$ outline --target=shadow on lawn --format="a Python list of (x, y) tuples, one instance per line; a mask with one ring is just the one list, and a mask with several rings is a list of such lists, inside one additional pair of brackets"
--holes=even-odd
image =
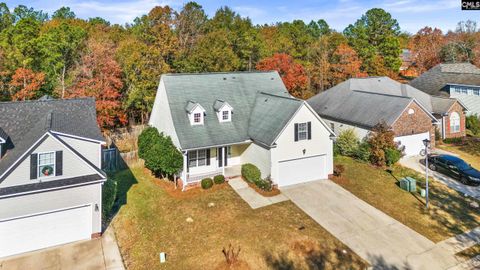
[(126, 205), (128, 201), (127, 194), (130, 189), (133, 185), (138, 183), (137, 179), (126, 163), (125, 164), (121, 158), (123, 164), (120, 170), (114, 173), (112, 173), (108, 176), (114, 178), (117, 184), (116, 197), (114, 204), (110, 212), (107, 217), (104, 221), (104, 226), (105, 230), (108, 227), (115, 216), (119, 211), (123, 205)]
[(306, 267), (300, 264), (305, 264), (308, 269), (331, 269), (332, 267), (335, 269), (365, 269), (367, 265), (357, 256), (352, 252), (345, 253), (339, 249), (332, 250), (334, 251), (329, 250), (325, 251), (315, 250), (305, 250), (299, 254), (294, 253), (299, 259), (295, 260), (290, 257), (291, 252), (284, 252), (272, 254), (273, 253), (267, 253), (264, 255), (267, 266), (271, 269), (286, 270), (291, 270)]
[[(423, 198), (416, 192), (411, 193), (420, 203), (418, 206), (420, 211), (424, 214), (428, 214), (431, 219), (437, 222), (439, 227), (443, 227), (452, 234), (459, 234), (464, 232), (467, 228), (472, 229), (480, 225), (477, 220), (478, 216), (475, 214), (475, 210), (471, 208), (470, 204), (474, 199), (465, 197), (459, 192), (449, 188), (440, 183), (433, 182), (431, 177), (430, 179), (429, 190), (429, 200), (431, 207), (427, 210), (425, 207), (425, 199)], [(416, 172), (409, 172), (401, 170), (397, 171), (387, 171), (397, 181), (397, 185), (399, 185), (399, 179), (408, 176), (415, 178), (417, 181), (417, 187), (425, 189), (426, 187), (425, 178), (420, 174)], [(437, 230), (442, 228), (433, 228)], [(424, 160), (422, 164), (426, 164)]]

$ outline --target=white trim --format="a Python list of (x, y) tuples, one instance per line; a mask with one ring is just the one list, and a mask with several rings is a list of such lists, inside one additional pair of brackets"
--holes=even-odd
[(58, 187), (43, 189), (34, 190), (25, 192), (9, 194), (10, 195), (0, 195), (0, 199), (8, 198), (11, 197), (22, 196), (36, 193), (45, 192), (75, 187), (88, 185), (102, 183), (106, 181), (108, 179), (104, 178), (100, 179), (102, 180), (90, 181), (92, 182), (81, 183), (77, 184), (69, 185)]
[(51, 130), (48, 131), (50, 132), (57, 135), (69, 137), (75, 138), (98, 143), (102, 144), (106, 144), (106, 141), (101, 141), (84, 137), (68, 134), (55, 131)]
[(91, 204), (85, 204), (67, 207), (55, 209), (56, 210), (43, 211), (37, 212), (30, 214), (23, 215), (11, 217), (3, 219), (0, 219), (0, 222), (5, 222), (13, 220), (20, 219), (28, 218), (30, 217), (43, 215), (57, 212), (61, 212), (73, 209), (76, 209), (85, 207), (90, 206), (91, 208), (93, 207), (93, 203), (89, 203)]
[(69, 148), (66, 143), (64, 143), (58, 139), (52, 134), (49, 132), (47, 132), (53, 139), (59, 143), (67, 148), (67, 150), (71, 152), (71, 153), (77, 157), (89, 167), (95, 171), (99, 176), (103, 177), (105, 176), (97, 171), (102, 169), (100, 168), (95, 168), (93, 167), (87, 162), (81, 157)]
[(0, 144), (2, 144), (6, 142), (3, 138), (0, 138)]
[[(43, 151), (45, 152), (40, 152), (36, 153), (37, 155), (37, 162), (36, 166), (37, 170), (37, 178), (38, 180), (51, 178), (56, 176), (56, 151)], [(40, 155), (44, 155), (45, 154), (53, 154), (54, 158), (53, 163), (53, 174), (49, 176), (40, 176), (40, 169), (39, 171), (40, 163)], [(37, 179), (33, 179), (31, 180), (35, 180)]]
[(47, 132), (43, 135), (28, 148), (13, 164), (6, 169), (4, 173), (0, 175), (0, 179), (2, 179), (17, 163), (26, 156), (26, 154), (32, 150), (36, 144), (40, 141), (46, 136), (48, 135), (49, 137), (49, 133)]
[(432, 124), (438, 125), (439, 123), (437, 119), (422, 105), (414, 98), (412, 98), (412, 99), (408, 104), (396, 118), (392, 123), (392, 127), (394, 125), (403, 114), (405, 112), (406, 112), (410, 105), (414, 102), (432, 119), (434, 120), (434, 123)]
[(181, 151), (189, 151), (201, 149), (210, 148), (214, 148), (227, 146), (232, 145), (236, 145), (248, 143), (252, 143), (253, 141), (249, 139), (242, 142), (238, 142), (232, 143), (224, 144), (209, 146), (205, 146), (194, 148), (185, 149), (181, 149)]
[(278, 133), (276, 137), (273, 141), (272, 145), (268, 146), (270, 147), (274, 144), (283, 133), (288, 125), (290, 124), (293, 119), (298, 113), (302, 107), (302, 105), (305, 105), (310, 111), (320, 122), (327, 130), (331, 135), (331, 136), (336, 137), (336, 135), (328, 126), (323, 120), (310, 106), (306, 101), (303, 101), (302, 104), (292, 116), (289, 120), (284, 126), (280, 132)]

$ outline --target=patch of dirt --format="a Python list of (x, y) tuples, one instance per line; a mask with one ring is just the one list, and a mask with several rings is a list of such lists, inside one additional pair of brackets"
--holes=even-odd
[(350, 181), (349, 180), (349, 179), (343, 176), (331, 176), (330, 179), (336, 183), (342, 185), (348, 185)]
[(234, 264), (230, 265), (226, 262), (223, 262), (216, 267), (215, 270), (249, 270), (251, 269), (248, 264), (245, 261), (239, 260)]

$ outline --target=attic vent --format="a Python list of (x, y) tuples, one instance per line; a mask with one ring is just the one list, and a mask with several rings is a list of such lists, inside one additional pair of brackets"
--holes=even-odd
[(273, 76), (271, 79), (272, 80), (274, 80)]
[(233, 75), (232, 79), (236, 79), (235, 75), (234, 77)]
[(224, 76), (223, 80), (227, 80), (226, 76), (225, 78)]
[(268, 98), (267, 98), (263, 101), (266, 102), (268, 101)]

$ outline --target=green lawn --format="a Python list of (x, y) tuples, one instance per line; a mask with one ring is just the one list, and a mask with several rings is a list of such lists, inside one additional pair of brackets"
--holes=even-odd
[(425, 200), (417, 194), (413, 194), (402, 190), (398, 187), (398, 180), (406, 176), (411, 176), (421, 181), (419, 186), (424, 186), (425, 179), (415, 171), (401, 166), (395, 166), (391, 172), (355, 160), (347, 157), (336, 157), (335, 164), (344, 164), (345, 170), (341, 178), (337, 178), (333, 180), (363, 200), (387, 214), (435, 242), (439, 241), (479, 226), (480, 222), (480, 215), (477, 210), (469, 207), (470, 198), (465, 198), (453, 190), (440, 183), (430, 182), (430, 200), (431, 206), (429, 210), (425, 210)]
[[(193, 189), (186, 192), (174, 191), (170, 183), (153, 177), (143, 167), (134, 167), (115, 175), (119, 182), (119, 193), (122, 206), (113, 222), (121, 252), (128, 269), (226, 269), (222, 249), (231, 243), (236, 248), (240, 247), (240, 262), (235, 269), (365, 269), (365, 262), (289, 201), (253, 210), (226, 184), (216, 185), (210, 190)], [(160, 265), (158, 252), (167, 252), (167, 263)], [(194, 218), (192, 223), (185, 222), (188, 217)], [(214, 207), (208, 207), (209, 203), (215, 203)]]

